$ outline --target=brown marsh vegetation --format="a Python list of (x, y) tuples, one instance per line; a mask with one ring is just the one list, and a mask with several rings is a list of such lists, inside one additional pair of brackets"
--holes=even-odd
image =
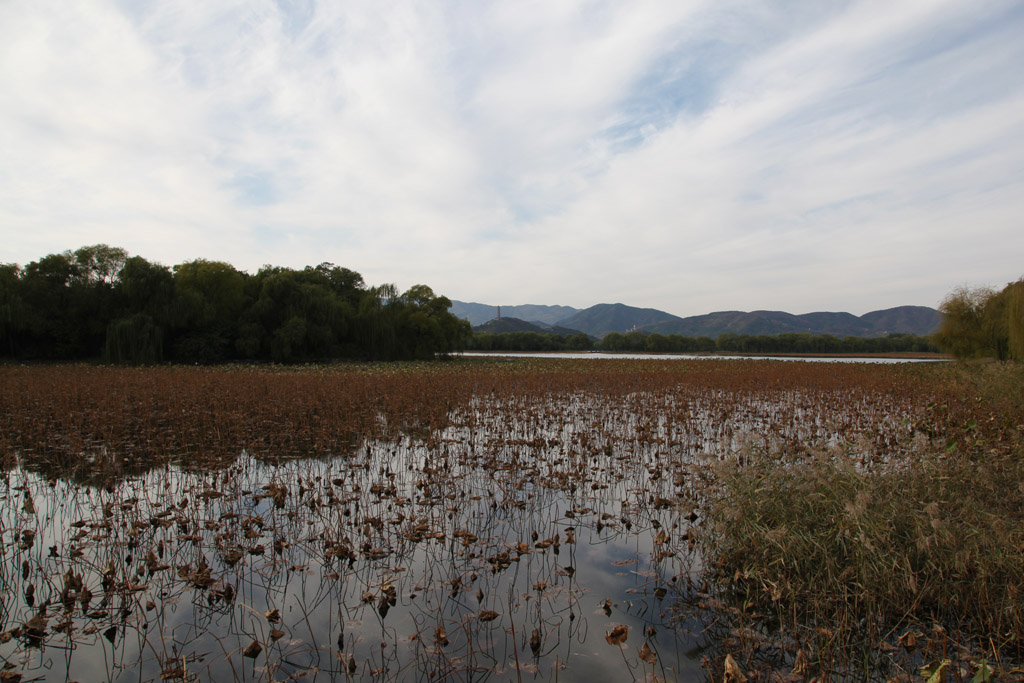
[(484, 360), (433, 364), (202, 368), (0, 367), (0, 552), (0, 680), (813, 680), (1016, 680), (1024, 632), (1024, 467), (1021, 463), (1022, 375), (1016, 366), (905, 366), (702, 360), (638, 361)]

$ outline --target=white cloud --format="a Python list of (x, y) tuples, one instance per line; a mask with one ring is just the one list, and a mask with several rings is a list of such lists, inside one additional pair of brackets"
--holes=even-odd
[(856, 312), (905, 303), (933, 304), (961, 281), (998, 283), (1018, 276), (1024, 242), (1018, 235), (1024, 192), (1024, 90), (1020, 82), (1024, 13), (1009, 1), (795, 3), (775, 6), (741, 2), (442, 2), (138, 2), (40, 0), (0, 4), (0, 229), (5, 245), (0, 260), (26, 262), (50, 252), (103, 241), (167, 264), (197, 257), (224, 259), (251, 271), (265, 262), (296, 267), (330, 260), (362, 272), (368, 282), (427, 283), (453, 298), (502, 303), (562, 303), (579, 306), (614, 300), (689, 315), (722, 308), (843, 309)]

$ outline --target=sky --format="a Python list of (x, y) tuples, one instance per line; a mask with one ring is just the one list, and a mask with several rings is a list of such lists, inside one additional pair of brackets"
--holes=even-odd
[(368, 284), (426, 285), (452, 299), (493, 304), (591, 305), (618, 302), (687, 316), (722, 310), (848, 311), (855, 314), (902, 305), (936, 306), (956, 286), (1002, 286), (1024, 275), (1024, 4), (1016, 0), (628, 0), (0, 0), (0, 262), (26, 264), (48, 254), (102, 242), (169, 266), (198, 258), (225, 261), (253, 274), (264, 264), (297, 268), (328, 262), (360, 272)]

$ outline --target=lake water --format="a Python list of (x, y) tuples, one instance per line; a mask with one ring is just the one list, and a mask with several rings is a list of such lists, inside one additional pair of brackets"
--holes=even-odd
[[(784, 444), (842, 448), (844, 456), (861, 461), (913, 452), (920, 445), (912, 427), (927, 398), (864, 389), (808, 367), (766, 383), (759, 375), (767, 366), (745, 364), (733, 375), (695, 379), (616, 375), (611, 382), (583, 374), (575, 385), (555, 391), (515, 384), (545, 377), (512, 374), (463, 403), (450, 405), (444, 425), (425, 430), (412, 423), (392, 438), (365, 438), (328, 457), (254, 458), (244, 452), (225, 466), (197, 467), (187, 458), (140, 472), (105, 476), (42, 474), (22, 456), (0, 479), (0, 655), (27, 679), (54, 681), (345, 680), (694, 680), (716, 665), (734, 637), (716, 609), (694, 539), (702, 517), (696, 473), (702, 462)], [(684, 605), (709, 604), (700, 618)], [(96, 452), (111, 461), (105, 444)]]
[(569, 359), (621, 359), (644, 360), (766, 360), (816, 362), (897, 364), (902, 363), (921, 363), (950, 362), (945, 358), (858, 357), (832, 356), (753, 356), (706, 354), (672, 354), (581, 352), (465, 352), (457, 355), (468, 357), (554, 358)]

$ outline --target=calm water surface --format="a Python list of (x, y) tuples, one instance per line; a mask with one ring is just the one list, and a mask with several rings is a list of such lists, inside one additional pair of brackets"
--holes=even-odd
[[(693, 680), (704, 675), (703, 657), (731, 637), (685, 615), (683, 601), (699, 599), (700, 559), (691, 544), (700, 515), (694, 468), (701, 459), (724, 457), (746, 446), (796, 440), (863, 451), (913, 449), (913, 406), (854, 392), (749, 391), (737, 395), (695, 386), (611, 396), (579, 391), (533, 398), (477, 399), (452, 411), (446, 428), (389, 440), (368, 440), (333, 458), (258, 460), (243, 454), (227, 467), (198, 470), (178, 464), (96, 481), (74, 481), (16, 466), (0, 479), (0, 656), (28, 681), (397, 680)], [(608, 636), (623, 626), (629, 629), (625, 642)]]
[(858, 357), (802, 356), (752, 356), (705, 354), (664, 354), (630, 353), (578, 352), (465, 352), (459, 355), (470, 357), (510, 357), (533, 358), (594, 359), (674, 360), (760, 360), (855, 363), (876, 363), (881, 364), (950, 362), (945, 358), (904, 358)]

